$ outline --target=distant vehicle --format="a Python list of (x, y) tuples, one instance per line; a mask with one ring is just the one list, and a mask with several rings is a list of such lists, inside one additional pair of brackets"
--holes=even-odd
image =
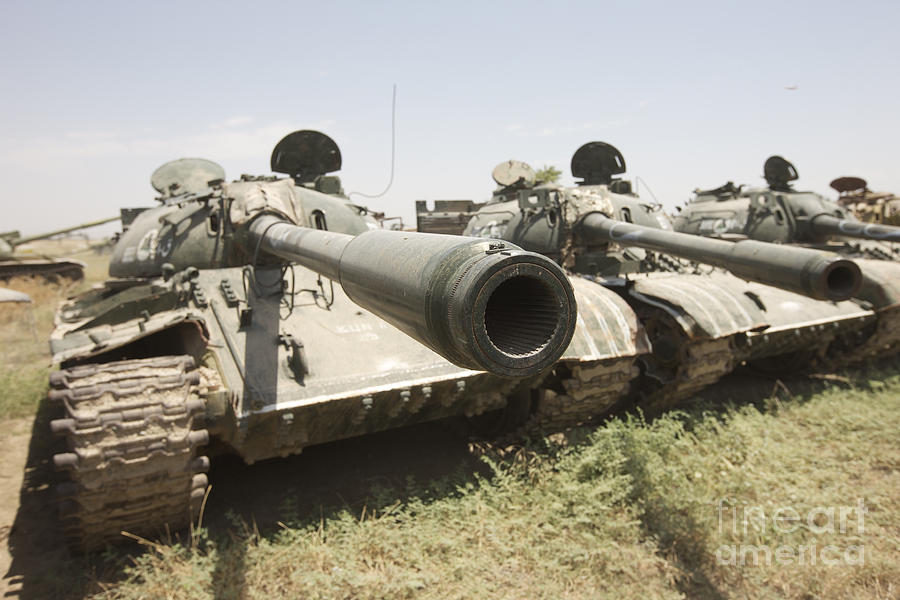
[(97, 226), (119, 220), (118, 216), (81, 224), (27, 237), (21, 237), (17, 230), (0, 234), (0, 280), (5, 281), (15, 277), (37, 276), (50, 279), (55, 278), (63, 278), (73, 280), (83, 279), (84, 275), (85, 263), (74, 259), (54, 258), (37, 258), (19, 255), (15, 253), (16, 247), (21, 246), (27, 243)]
[(416, 231), (457, 235), (462, 234), (469, 220), (474, 214), (476, 210), (482, 207), (484, 203), (479, 203), (469, 200), (434, 200), (433, 209), (429, 209), (427, 201), (418, 199), (415, 204), (417, 220)]
[(830, 186), (839, 193), (838, 203), (847, 208), (861, 221), (896, 226), (900, 226), (900, 198), (889, 192), (874, 192), (868, 189), (867, 183), (864, 179), (856, 177), (839, 177), (831, 182)]

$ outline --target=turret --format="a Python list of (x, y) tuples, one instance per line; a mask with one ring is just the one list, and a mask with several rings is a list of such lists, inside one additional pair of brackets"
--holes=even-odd
[(552, 261), (504, 242), (450, 236), (374, 229), (362, 210), (342, 196), (338, 179), (325, 175), (340, 168), (340, 154), (331, 138), (314, 131), (293, 132), (279, 143), (272, 154), (272, 169), (287, 174), (289, 178), (249, 177), (228, 184), (218, 180), (186, 186), (171, 178), (157, 188), (184, 190), (183, 196), (167, 196), (162, 205), (142, 212), (123, 235), (114, 250), (109, 273), (117, 278), (154, 277), (190, 268), (202, 269), (273, 264), (284, 262), (300, 264), (338, 283), (352, 300), (459, 366), (516, 377), (531, 375), (552, 365), (566, 348), (574, 332), (576, 312), (573, 291), (562, 270)]
[(164, 164), (152, 174), (151, 183), (157, 192), (160, 205), (130, 213), (128, 226), (114, 249), (110, 264), (110, 275), (116, 277), (148, 277), (161, 275), (164, 263), (178, 270), (192, 266), (200, 269), (239, 266), (253, 259), (252, 250), (241, 244), (244, 234), (237, 225), (246, 221), (247, 215), (263, 206), (276, 207), (296, 225), (355, 235), (377, 226), (364, 208), (354, 205), (344, 196), (339, 177), (329, 174), (342, 168), (339, 148), (330, 137), (315, 131), (303, 130), (291, 133), (276, 144), (271, 157), (271, 170), (289, 177), (242, 175), (237, 181), (225, 182), (223, 169), (214, 162), (197, 158), (178, 159)]
[[(696, 190), (694, 198), (675, 219), (675, 227), (678, 231), (709, 236), (732, 237), (740, 236), (767, 242), (821, 244), (837, 239), (851, 238), (887, 242), (900, 242), (900, 227), (882, 224), (870, 224), (858, 220), (844, 202), (835, 202), (817, 193), (795, 190), (791, 183), (799, 177), (795, 166), (781, 156), (771, 156), (764, 163), (764, 174), (768, 187), (760, 189), (729, 184), (713, 190)], [(835, 180), (839, 192), (866, 184), (862, 179), (849, 177)]]

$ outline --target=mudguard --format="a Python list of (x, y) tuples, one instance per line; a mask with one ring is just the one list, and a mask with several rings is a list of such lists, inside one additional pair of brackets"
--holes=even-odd
[(856, 258), (855, 260), (862, 270), (864, 277), (864, 282), (859, 295), (860, 299), (870, 302), (876, 310), (884, 310), (900, 304), (900, 263), (880, 260)]
[(634, 301), (659, 308), (667, 313), (679, 324), (690, 339), (701, 338), (717, 339), (766, 327), (764, 315), (755, 302), (740, 289), (742, 280), (724, 273), (715, 272), (708, 275), (666, 273), (654, 274), (638, 277), (628, 292), (628, 296)]
[(852, 301), (838, 302), (819, 301), (791, 292), (743, 280), (727, 273), (715, 272), (708, 275), (652, 275), (637, 281), (629, 293), (630, 297), (665, 310), (681, 325), (690, 338), (703, 337), (720, 338), (741, 333), (751, 339), (791, 330), (816, 329), (820, 326), (860, 327), (873, 319), (873, 313)]
[(645, 329), (638, 319), (633, 309), (616, 293), (592, 282), (579, 277), (570, 277), (575, 293), (578, 306), (578, 325), (573, 339), (563, 356), (563, 360), (593, 361), (624, 357), (633, 357), (650, 352), (650, 345)]
[(650, 353), (651, 347), (647, 333), (632, 307), (617, 293), (585, 278), (570, 276), (578, 306), (577, 326), (571, 342), (554, 370), (556, 376), (548, 378), (548, 385), (542, 385), (535, 413), (536, 424), (556, 427), (577, 424), (602, 415), (631, 392), (633, 383), (641, 374), (636, 361)]

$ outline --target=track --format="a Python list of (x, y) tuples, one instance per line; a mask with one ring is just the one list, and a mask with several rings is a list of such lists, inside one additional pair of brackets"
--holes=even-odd
[(61, 497), (60, 514), (67, 537), (75, 550), (88, 551), (110, 541), (121, 540), (121, 532), (152, 536), (167, 528), (176, 529), (187, 524), (200, 506), (207, 484), (208, 457), (198, 455), (198, 449), (208, 443), (208, 431), (199, 428), (206, 407), (197, 394), (200, 377), (190, 356), (170, 356), (75, 367), (51, 374), (49, 400), (64, 403), (66, 418), (51, 421), (51, 430), (66, 437), (70, 452), (54, 455), (56, 468), (68, 470), (70, 480), (58, 485), (57, 490)]
[(866, 360), (881, 358), (895, 354), (900, 350), (900, 306), (893, 306), (878, 312), (878, 320), (868, 327), (835, 340), (828, 349), (822, 365), (823, 368), (834, 369), (844, 368)]
[(69, 279), (73, 281), (81, 281), (84, 277), (84, 265), (76, 262), (46, 260), (46, 261), (32, 259), (20, 261), (5, 261), (0, 264), (0, 280), (6, 281), (15, 277), (40, 277), (53, 280), (60, 278)]
[(692, 340), (681, 347), (682, 357), (672, 378), (664, 383), (658, 388), (648, 392), (638, 402), (638, 406), (648, 413), (656, 413), (670, 408), (704, 388), (713, 384), (734, 369), (734, 351), (731, 336), (723, 338)]
[(568, 367), (566, 375), (562, 378), (561, 383), (564, 393), (560, 393), (547, 388), (541, 389), (535, 410), (527, 425), (528, 429), (559, 430), (595, 419), (604, 415), (618, 402), (628, 395), (632, 381), (638, 373), (634, 356), (615, 359), (582, 363)]
[(714, 383), (733, 370), (735, 363), (734, 334), (721, 337), (690, 337), (685, 330), (671, 315), (656, 307), (640, 306), (638, 315), (645, 326), (655, 352), (640, 357), (644, 370), (640, 392), (636, 397), (637, 406), (647, 413), (654, 414), (668, 409), (702, 389)]

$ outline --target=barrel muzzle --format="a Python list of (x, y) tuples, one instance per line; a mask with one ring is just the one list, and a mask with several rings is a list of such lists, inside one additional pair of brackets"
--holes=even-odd
[(577, 308), (571, 284), (561, 267), (546, 257), (497, 240), (411, 232), (372, 230), (353, 236), (296, 226), (270, 214), (256, 218), (249, 228), (252, 243), (262, 251), (299, 263), (338, 282), (349, 298), (457, 365), (509, 377), (528, 377), (549, 368), (564, 353), (575, 331)]
[(497, 374), (516, 377), (544, 370), (558, 360), (570, 342), (575, 327), (576, 305), (571, 285), (557, 265), (544, 257), (514, 248), (509, 248), (498, 252), (489, 251), (459, 265), (456, 277), (447, 280), (440, 295), (445, 299), (434, 306), (436, 321), (446, 315), (450, 334), (447, 339), (460, 357), (460, 361)]
[(824, 260), (814, 266), (815, 270), (810, 279), (815, 282), (812, 289), (822, 292), (810, 294), (816, 296), (820, 295), (824, 299), (838, 301), (845, 300), (856, 296), (862, 284), (863, 278), (860, 268), (856, 263), (850, 260), (837, 258), (838, 259)]

